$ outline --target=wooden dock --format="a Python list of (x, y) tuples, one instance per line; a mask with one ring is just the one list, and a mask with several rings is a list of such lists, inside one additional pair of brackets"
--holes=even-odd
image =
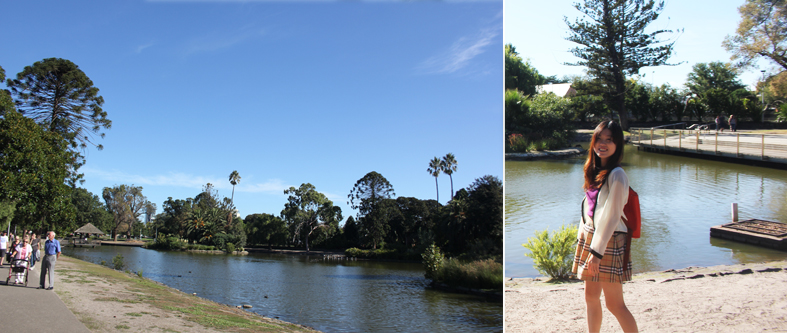
[(744, 221), (734, 222), (712, 227), (709, 232), (711, 237), (721, 238), (784, 251), (787, 251), (787, 224), (777, 222), (754, 219), (750, 219)]
[(756, 134), (736, 132), (725, 132), (672, 129), (640, 128), (630, 128), (630, 142), (640, 149), (649, 151), (738, 163), (783, 169), (787, 169), (787, 135), (773, 134)]

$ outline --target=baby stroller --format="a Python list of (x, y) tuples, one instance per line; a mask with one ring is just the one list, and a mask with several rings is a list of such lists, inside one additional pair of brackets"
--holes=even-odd
[(5, 285), (9, 285), (12, 278), (16, 279), (15, 273), (23, 273), (24, 282), (23, 283), (26, 287), (28, 283), (29, 267), (29, 261), (25, 259), (13, 259), (11, 262), (11, 266), (9, 270), (9, 274)]

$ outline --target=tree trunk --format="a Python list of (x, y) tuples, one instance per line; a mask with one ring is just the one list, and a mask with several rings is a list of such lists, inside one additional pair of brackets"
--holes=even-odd
[(439, 189), (438, 184), (437, 177), (435, 177), (436, 188), (437, 200), (439, 203)]

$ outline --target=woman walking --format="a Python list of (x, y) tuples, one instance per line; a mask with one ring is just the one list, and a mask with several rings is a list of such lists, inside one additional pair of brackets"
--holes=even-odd
[(626, 249), (627, 229), (623, 220), (623, 209), (628, 200), (629, 186), (627, 175), (620, 166), (623, 157), (624, 143), (622, 127), (613, 121), (604, 121), (597, 126), (592, 137), (588, 156), (584, 167), (585, 179), (583, 189), (587, 192), (582, 204), (582, 217), (578, 235), (578, 243), (572, 270), (580, 280), (585, 281), (585, 297), (589, 332), (599, 332), (602, 324), (602, 309), (600, 297), (603, 291), (607, 309), (616, 317), (624, 332), (638, 332), (636, 321), (626, 306), (623, 298), (622, 283), (631, 280), (632, 272), (631, 262), (623, 262)]

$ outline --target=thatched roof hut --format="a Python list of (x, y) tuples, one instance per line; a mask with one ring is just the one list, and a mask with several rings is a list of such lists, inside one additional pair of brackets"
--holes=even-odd
[(104, 235), (104, 232), (103, 232), (96, 227), (91, 223), (88, 223), (72, 233), (76, 234), (91, 234)]

